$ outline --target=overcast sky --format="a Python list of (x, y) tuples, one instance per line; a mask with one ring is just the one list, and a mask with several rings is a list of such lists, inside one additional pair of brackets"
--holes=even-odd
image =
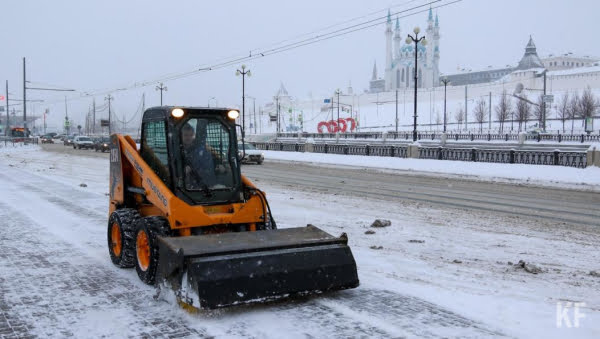
[[(4, 29), (0, 57), (0, 80), (9, 80), (10, 94), (22, 99), (22, 56), (27, 58), (27, 78), (37, 86), (47, 84), (76, 89), (77, 93), (66, 93), (70, 99), (95, 90), (120, 88), (175, 72), (184, 72), (227, 57), (248, 54), (250, 50), (380, 11), (355, 23), (385, 14), (389, 7), (393, 12), (431, 2), (426, 0), (370, 1), (359, 0), (301, 1), (159, 1), (155, 0), (51, 1), (3, 0), (0, 7), (0, 21)], [(441, 30), (440, 67), (442, 73), (454, 73), (458, 66), (474, 69), (518, 63), (530, 34), (534, 37), (540, 56), (569, 52), (579, 55), (600, 55), (598, 14), (600, 10), (600, 0), (464, 0), (433, 11), (439, 14)], [(350, 81), (356, 93), (368, 88), (374, 60), (382, 76), (385, 58), (384, 24), (355, 33), (248, 62), (253, 76), (246, 81), (246, 94), (256, 98), (257, 106), (269, 102), (282, 81), (292, 96), (301, 98), (329, 96), (336, 88), (346, 89)], [(164, 93), (164, 103), (171, 105), (206, 105), (211, 97), (221, 106), (241, 106), (241, 78), (235, 76), (236, 67), (232, 66), (165, 83), (169, 90)], [(159, 104), (159, 93), (152, 86), (113, 93), (115, 114), (129, 118), (138, 106), (142, 93), (146, 94), (146, 107)], [(46, 102), (32, 105), (28, 110), (39, 114), (46, 108), (50, 108), (49, 125), (57, 125), (64, 117), (64, 93), (28, 91), (28, 99), (43, 98)], [(69, 115), (80, 124), (92, 101), (91, 97), (68, 101)], [(421, 13), (400, 20), (403, 35), (409, 33), (416, 24), (425, 29), (427, 14)], [(104, 104), (104, 94), (95, 98), (98, 106)]]

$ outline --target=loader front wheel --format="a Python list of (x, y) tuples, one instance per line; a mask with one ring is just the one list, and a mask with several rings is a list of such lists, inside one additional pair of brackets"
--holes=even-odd
[(170, 228), (167, 220), (161, 217), (152, 216), (143, 218), (138, 221), (135, 234), (135, 249), (136, 269), (139, 279), (152, 286), (155, 282), (156, 272), (158, 264), (158, 236), (164, 236), (168, 235)]
[(134, 237), (135, 231), (135, 225), (140, 218), (137, 210), (126, 208), (117, 210), (111, 214), (108, 224), (108, 229), (107, 233), (109, 253), (113, 264), (122, 268), (132, 268), (135, 264), (135, 241)]

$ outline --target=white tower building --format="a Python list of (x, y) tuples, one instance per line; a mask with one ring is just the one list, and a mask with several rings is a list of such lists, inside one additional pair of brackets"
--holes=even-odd
[[(414, 82), (414, 71), (415, 67), (414, 62), (415, 53), (414, 48), (414, 43), (409, 44), (405, 44), (402, 35), (399, 19), (396, 19), (395, 29), (392, 32), (392, 20), (389, 10), (388, 15), (385, 34), (386, 38), (386, 59), (384, 80), (385, 84), (382, 86), (381, 81), (373, 77), (370, 83), (370, 92), (392, 91), (396, 89), (412, 87)], [(428, 44), (425, 46), (419, 43), (417, 54), (418, 63), (417, 67), (418, 81), (417, 87), (430, 87), (439, 86), (439, 67), (440, 51), (439, 47), (440, 35), (439, 19), (437, 14), (434, 21), (432, 10), (430, 9), (428, 14), (427, 27), (425, 34)]]

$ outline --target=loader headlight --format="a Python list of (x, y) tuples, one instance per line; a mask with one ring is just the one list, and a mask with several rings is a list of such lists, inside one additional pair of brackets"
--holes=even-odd
[(232, 120), (234, 120), (238, 118), (239, 116), (239, 111), (235, 110), (230, 110), (227, 114), (228, 117)]
[(184, 114), (184, 113), (183, 109), (179, 108), (174, 108), (171, 113), (172, 116), (176, 118), (181, 118)]

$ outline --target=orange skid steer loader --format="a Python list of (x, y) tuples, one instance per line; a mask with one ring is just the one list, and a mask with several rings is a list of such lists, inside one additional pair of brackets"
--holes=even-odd
[(335, 237), (313, 226), (277, 229), (264, 193), (241, 174), (236, 123), (239, 114), (237, 110), (205, 108), (157, 107), (146, 110), (143, 116), (139, 149), (131, 137), (116, 134), (111, 136), (110, 162), (110, 198), (108, 228), (108, 247), (112, 263), (123, 268), (135, 267), (139, 278), (147, 284), (159, 284), (173, 288), (179, 302), (198, 309), (210, 309), (246, 303), (270, 300), (293, 295), (323, 292), (357, 287), (359, 283), (356, 265), (345, 234)]

